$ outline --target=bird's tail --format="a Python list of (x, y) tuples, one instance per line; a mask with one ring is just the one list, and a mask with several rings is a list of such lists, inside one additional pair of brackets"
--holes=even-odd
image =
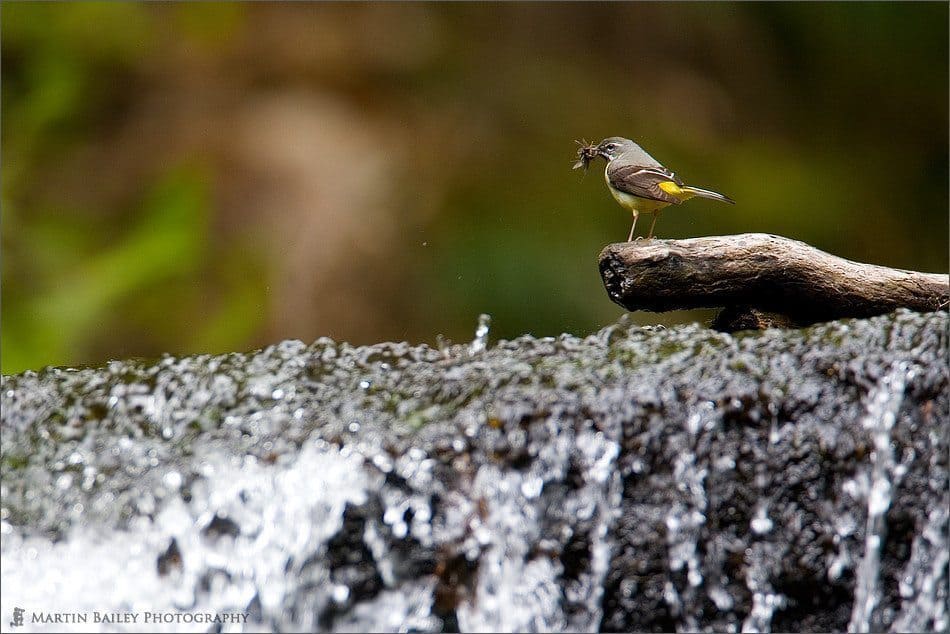
[(735, 201), (724, 195), (714, 191), (699, 188), (690, 186), (685, 186), (681, 189), (690, 195), (716, 200), (731, 204), (735, 204)]

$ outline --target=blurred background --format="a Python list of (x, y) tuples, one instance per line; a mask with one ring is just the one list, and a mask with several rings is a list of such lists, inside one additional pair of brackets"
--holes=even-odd
[[(3, 3), (2, 13), (2, 371), (95, 363), (111, 358), (247, 350), (290, 337), (309, 341), (324, 335), (358, 344), (389, 340), (435, 343), (438, 333), (458, 342), (471, 339), (479, 312), (493, 315), (492, 338), (591, 332), (623, 314), (607, 297), (598, 276), (597, 255), (605, 244), (626, 239), (630, 218), (607, 194), (600, 162), (587, 175), (571, 170), (577, 140), (628, 135), (690, 183), (724, 192), (739, 202), (734, 208), (700, 200), (666, 212), (657, 224), (660, 238), (757, 231), (787, 235), (848, 258), (898, 267), (946, 273), (948, 253), (948, 7), (947, 3), (325, 4)], [(635, 314), (643, 324), (709, 319), (705, 313)]]

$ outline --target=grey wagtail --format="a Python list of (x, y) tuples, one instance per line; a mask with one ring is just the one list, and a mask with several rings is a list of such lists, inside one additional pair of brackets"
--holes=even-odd
[(672, 204), (680, 204), (696, 196), (734, 204), (733, 200), (722, 194), (713, 191), (685, 185), (673, 172), (662, 165), (633, 141), (622, 137), (611, 137), (605, 139), (595, 146), (579, 142), (578, 159), (573, 168), (587, 168), (590, 161), (601, 155), (607, 162), (605, 177), (608, 188), (617, 202), (632, 213), (633, 223), (627, 241), (632, 241), (639, 214), (649, 212), (654, 215), (648, 237), (653, 238), (653, 232), (660, 210)]

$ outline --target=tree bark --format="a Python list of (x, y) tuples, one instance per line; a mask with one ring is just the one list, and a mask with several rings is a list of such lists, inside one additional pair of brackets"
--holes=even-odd
[[(650, 240), (611, 244), (601, 252), (599, 262), (603, 282), (611, 300), (629, 310), (663, 311), (685, 309), (723, 307), (736, 316), (752, 311), (783, 314), (798, 326), (841, 318), (874, 316), (903, 307), (922, 312), (945, 309), (950, 301), (950, 281), (948, 275), (916, 272), (851, 261), (826, 253), (802, 242), (767, 234), (741, 234), (680, 240)], [(722, 329), (731, 330), (729, 323), (719, 323)], [(737, 323), (748, 323), (748, 319), (739, 319)]]

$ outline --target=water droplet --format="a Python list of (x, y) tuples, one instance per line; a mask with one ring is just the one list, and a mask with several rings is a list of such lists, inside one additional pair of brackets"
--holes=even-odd
[(688, 581), (691, 587), (697, 587), (702, 584), (703, 579), (702, 574), (696, 569), (691, 567), (687, 575)]
[(521, 491), (525, 498), (532, 499), (539, 496), (543, 487), (543, 479), (536, 477), (534, 478), (526, 478), (521, 485)]
[(868, 499), (868, 513), (872, 516), (883, 516), (889, 507), (891, 500), (891, 484), (888, 480), (880, 479), (873, 482)]
[(474, 535), (477, 542), (483, 546), (489, 544), (491, 541), (491, 532), (487, 527), (481, 526), (474, 531)]
[(734, 604), (732, 596), (724, 589), (718, 586), (710, 589), (708, 594), (719, 610), (724, 611), (731, 610)]
[(349, 588), (344, 585), (335, 585), (332, 591), (332, 597), (335, 602), (339, 604), (344, 603), (348, 599), (350, 592)]
[(773, 526), (773, 522), (767, 515), (767, 510), (765, 505), (759, 507), (758, 511), (755, 517), (751, 520), (750, 525), (753, 531), (757, 534), (765, 534), (772, 530)]
[(385, 473), (389, 473), (392, 469), (393, 465), (391, 459), (387, 456), (383, 454), (375, 454), (372, 459), (373, 464), (379, 469)]
[(470, 354), (476, 354), (482, 352), (487, 348), (488, 338), (491, 323), (491, 319), (490, 315), (484, 313), (479, 315), (478, 322), (475, 332), (475, 336), (469, 347)]
[(628, 598), (632, 597), (636, 591), (637, 587), (636, 581), (629, 579), (624, 579), (620, 585), (620, 592), (623, 597)]
[(715, 468), (719, 471), (726, 471), (734, 469), (736, 465), (735, 460), (730, 456), (724, 456), (717, 459), (714, 464)]
[(163, 482), (165, 486), (172, 490), (177, 490), (181, 486), (183, 479), (180, 473), (176, 471), (168, 471), (163, 478)]

